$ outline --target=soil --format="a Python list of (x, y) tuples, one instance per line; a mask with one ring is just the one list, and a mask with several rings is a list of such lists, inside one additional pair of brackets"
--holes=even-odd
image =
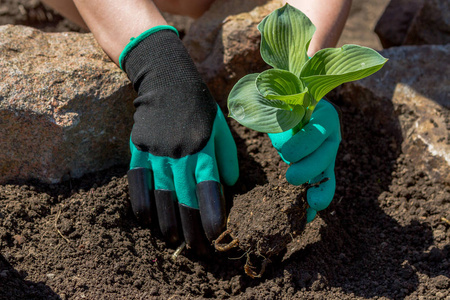
[[(307, 207), (306, 194), (309, 185), (292, 186), (285, 179), (285, 174), (281, 174), (280, 180), (256, 187), (244, 194), (236, 195), (233, 200), (227, 223), (227, 229), (214, 242), (215, 249), (219, 251), (228, 251), (238, 246), (245, 254), (247, 260), (244, 266), (245, 273), (253, 278), (262, 276), (268, 263), (272, 262), (270, 258), (286, 250), (287, 245), (304, 230), (306, 223), (306, 211)], [(252, 259), (255, 255), (258, 260), (258, 266)]]
[[(138, 226), (130, 208), (126, 175), (127, 167), (121, 166), (54, 185), (48, 185), (35, 182), (0, 185), (0, 299), (175, 299), (200, 298), (273, 299), (450, 299), (450, 186), (446, 183), (433, 180), (401, 151), (401, 140), (396, 139), (398, 126), (378, 129), (360, 112), (351, 107), (336, 94), (330, 98), (343, 110), (343, 140), (338, 154), (336, 166), (337, 188), (335, 197), (329, 208), (321, 212), (315, 220), (307, 225), (303, 233), (289, 242), (285, 251), (273, 257), (261, 279), (251, 279), (243, 270), (246, 260), (245, 253), (239, 249), (227, 252), (215, 252), (212, 256), (199, 258), (186, 251), (173, 260), (174, 249), (167, 249), (156, 231)], [(286, 193), (297, 194), (296, 187), (283, 184), (285, 167), (266, 135), (249, 130), (230, 120), (230, 125), (238, 146), (241, 176), (237, 184), (226, 190), (229, 198), (263, 199), (272, 193), (274, 187), (283, 186)], [(0, 24), (25, 24), (45, 29), (58, 28), (67, 22), (35, 1), (5, 0), (0, 6)], [(39, 24), (33, 23), (37, 17), (31, 17), (34, 9), (43, 10), (47, 19), (39, 19)], [(18, 2), (24, 6), (16, 10)], [(47, 13), (55, 15), (51, 21)], [(397, 122), (393, 113), (393, 123)]]
[(255, 187), (250, 191), (244, 194), (236, 195), (233, 200), (233, 206), (228, 217), (227, 228), (229, 235), (233, 236), (241, 249), (245, 252), (250, 252), (268, 258), (283, 251), (288, 243), (296, 236), (302, 232), (306, 223), (306, 190), (305, 186), (293, 187), (284, 178), (284, 174), (282, 174), (282, 179), (277, 182)]

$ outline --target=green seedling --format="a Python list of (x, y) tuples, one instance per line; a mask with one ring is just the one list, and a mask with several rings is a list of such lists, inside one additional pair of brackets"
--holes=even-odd
[(313, 57), (309, 58), (307, 52), (311, 40), (315, 31), (315, 25), (299, 10), (287, 4), (263, 19), (258, 26), (261, 36), (260, 52), (264, 61), (273, 68), (260, 73), (246, 75), (238, 81), (231, 91), (228, 98), (228, 107), (230, 116), (246, 127), (265, 133), (280, 133), (293, 128), (294, 134), (307, 124), (318, 102), (331, 90), (343, 83), (362, 79), (380, 70), (387, 60), (373, 49), (356, 45), (345, 45), (340, 48), (329, 48), (318, 51)]

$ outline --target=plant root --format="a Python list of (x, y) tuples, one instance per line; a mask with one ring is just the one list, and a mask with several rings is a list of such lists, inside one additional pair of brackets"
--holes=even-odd
[(186, 243), (184, 241), (175, 251), (172, 255), (171, 258), (172, 261), (175, 262), (180, 254), (184, 249), (186, 247)]
[(255, 271), (256, 267), (252, 265), (250, 258), (250, 254), (248, 252), (247, 256), (246, 265), (245, 263), (244, 269), (245, 273), (250, 277), (254, 279), (257, 278), (261, 278), (265, 271), (267, 265), (271, 262), (270, 259), (266, 258), (262, 261), (261, 268), (259, 272), (257, 272)]
[(58, 212), (58, 213), (55, 219), (54, 226), (58, 234), (69, 244), (71, 243), (69, 239), (64, 236), (58, 228), (58, 224), (59, 218), (61, 214), (61, 208)]
[[(227, 251), (239, 245), (239, 241), (230, 230), (225, 230), (214, 242), (214, 246), (216, 250), (223, 252)], [(220, 244), (225, 237), (227, 237), (227, 236), (231, 237), (232, 241), (230, 243), (223, 245), (225, 244)]]
[(445, 217), (441, 217), (441, 220), (450, 225), (450, 220), (446, 219)]

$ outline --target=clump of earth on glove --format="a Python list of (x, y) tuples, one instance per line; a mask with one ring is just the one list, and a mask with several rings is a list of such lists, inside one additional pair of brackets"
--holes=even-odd
[(247, 257), (247, 261), (244, 268), (247, 275), (254, 278), (259, 277), (263, 274), (266, 266), (270, 262), (270, 258), (280, 253), (286, 249), (287, 244), (291, 242), (295, 237), (301, 234), (306, 224), (306, 209), (307, 207), (306, 196), (307, 185), (297, 186), (292, 186), (287, 181), (277, 186), (273, 185), (269, 193), (265, 192), (267, 187), (260, 186), (256, 187), (248, 193), (234, 196), (233, 204), (227, 222), (227, 229), (214, 243), (216, 250), (221, 251), (227, 251), (237, 247), (243, 250)]

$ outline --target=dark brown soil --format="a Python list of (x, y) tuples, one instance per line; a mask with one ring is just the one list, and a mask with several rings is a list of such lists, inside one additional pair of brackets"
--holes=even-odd
[[(0, 185), (0, 299), (174, 299), (197, 298), (272, 299), (450, 299), (450, 188), (447, 183), (432, 180), (399, 150), (401, 141), (392, 137), (401, 136), (394, 126), (379, 129), (366, 117), (336, 96), (332, 99), (343, 109), (344, 139), (338, 154), (336, 167), (337, 187), (335, 198), (329, 208), (321, 212), (315, 221), (307, 225), (303, 233), (291, 241), (280, 255), (274, 256), (261, 279), (253, 279), (244, 274), (245, 254), (240, 250), (214, 253), (212, 257), (200, 259), (185, 251), (174, 261), (170, 258), (175, 250), (166, 248), (157, 234), (149, 229), (139, 227), (130, 209), (125, 166), (112, 169), (55, 185), (45, 185), (31, 182)], [(239, 151), (241, 177), (236, 186), (227, 190), (230, 198), (267, 199), (275, 187), (292, 188), (284, 185), (283, 175), (286, 169), (266, 135), (252, 131), (230, 121)], [(19, 1), (5, 1), (0, 6), (0, 11), (5, 7)], [(0, 18), (10, 15), (1, 12)]]
[[(306, 224), (306, 189), (307, 185), (297, 186), (290, 185), (285, 179), (284, 173), (276, 184), (270, 183), (256, 187), (244, 194), (238, 195), (233, 199), (233, 205), (230, 211), (227, 224), (227, 229), (215, 242), (215, 248), (219, 251), (227, 251), (231, 246), (241, 248), (248, 256), (249, 262), (244, 268), (248, 269), (250, 262), (250, 255), (255, 255), (264, 260), (264, 265), (269, 262), (272, 256), (286, 250), (286, 246), (296, 237), (303, 232)], [(255, 272), (262, 276), (262, 272)]]

